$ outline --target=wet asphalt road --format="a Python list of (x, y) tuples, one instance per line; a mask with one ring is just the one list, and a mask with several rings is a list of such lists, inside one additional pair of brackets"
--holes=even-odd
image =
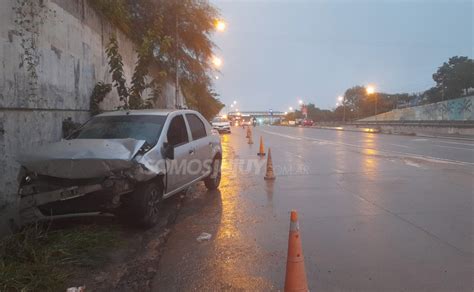
[[(250, 146), (246, 142), (244, 129), (234, 128), (232, 134), (222, 136), (224, 152), (222, 183), (219, 192), (207, 192), (201, 183), (187, 195), (180, 214), (163, 251), (157, 275), (152, 283), (153, 291), (212, 291), (233, 290), (258, 291), (281, 290), (284, 284), (289, 221), (289, 210), (298, 210), (308, 280), (311, 291), (473, 291), (473, 236), (474, 142), (465, 141), (314, 129), (275, 127), (257, 127), (254, 131), (255, 144)], [(260, 134), (264, 139), (265, 145), (271, 147), (277, 179), (273, 182), (264, 182), (264, 162), (256, 157)], [(201, 232), (212, 233), (212, 240), (200, 243), (195, 240)]]

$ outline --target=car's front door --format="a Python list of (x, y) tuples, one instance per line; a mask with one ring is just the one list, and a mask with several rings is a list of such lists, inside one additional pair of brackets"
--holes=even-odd
[(172, 118), (167, 131), (167, 138), (168, 144), (174, 147), (174, 160), (167, 160), (167, 191), (168, 193), (177, 189), (191, 181), (187, 170), (187, 164), (194, 154), (194, 150), (191, 145), (186, 125), (182, 114), (179, 114)]

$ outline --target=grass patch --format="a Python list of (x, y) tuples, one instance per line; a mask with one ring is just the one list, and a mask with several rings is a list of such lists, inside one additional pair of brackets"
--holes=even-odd
[(74, 228), (49, 231), (45, 226), (35, 225), (26, 228), (21, 232), (0, 240), (0, 291), (63, 291), (66, 280), (72, 275), (73, 268), (81, 267), (93, 267), (103, 262), (107, 256), (107, 251), (119, 244), (119, 232), (116, 226), (98, 226), (94, 225), (80, 226)]

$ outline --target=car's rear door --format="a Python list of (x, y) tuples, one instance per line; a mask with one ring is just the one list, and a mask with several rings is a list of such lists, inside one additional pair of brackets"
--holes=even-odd
[(191, 174), (194, 180), (201, 177), (207, 172), (206, 163), (210, 163), (211, 156), (212, 152), (212, 145), (210, 140), (208, 136), (209, 134), (206, 128), (204, 120), (196, 114), (192, 113), (186, 113), (185, 116), (190, 129), (192, 141), (191, 143), (196, 153), (195, 158), (200, 161), (200, 170), (195, 172), (196, 168), (195, 163), (189, 168), (193, 170)]

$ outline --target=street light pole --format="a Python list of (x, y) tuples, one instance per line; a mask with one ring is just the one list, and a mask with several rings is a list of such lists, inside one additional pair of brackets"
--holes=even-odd
[(174, 107), (175, 109), (179, 108), (179, 100), (178, 102), (179, 96), (179, 55), (178, 57), (179, 51), (179, 25), (178, 6), (176, 6), (176, 14), (175, 33), (176, 31), (175, 38), (175, 59), (176, 57), (175, 64), (175, 96)]
[(346, 111), (345, 98), (345, 94), (343, 97), (343, 122), (345, 125), (346, 115)]
[(375, 87), (370, 85), (366, 88), (366, 91), (369, 96), (374, 94), (374, 106), (375, 120), (377, 120), (377, 111), (378, 113), (377, 106), (378, 102), (377, 95), (375, 91)]
[(378, 94), (374, 93), (375, 105), (375, 116), (376, 118), (378, 111), (378, 107), (377, 109), (378, 105), (378, 100), (377, 95)]
[(343, 107), (343, 123), (345, 123), (346, 108), (345, 107), (345, 94), (344, 96), (340, 96), (338, 97), (338, 101), (341, 102), (341, 103)]

